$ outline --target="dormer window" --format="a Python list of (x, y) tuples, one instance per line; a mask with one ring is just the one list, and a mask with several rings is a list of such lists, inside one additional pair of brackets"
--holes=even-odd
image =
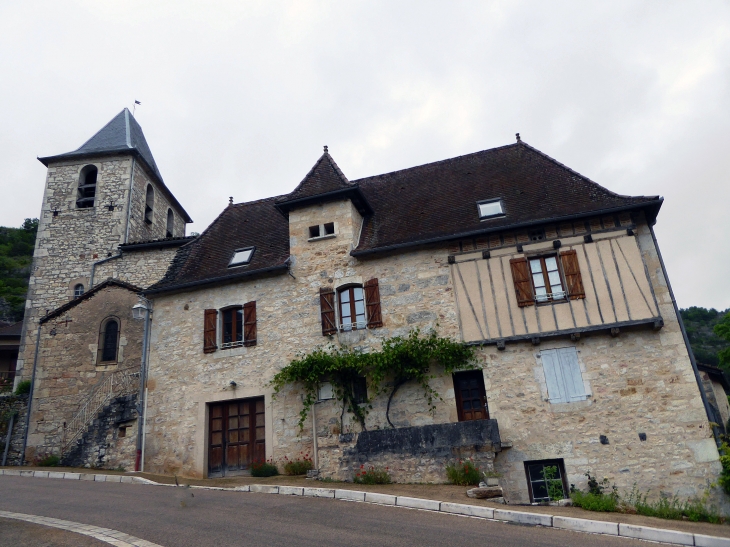
[(249, 247), (235, 250), (234, 254), (228, 266), (229, 267), (233, 267), (247, 265), (250, 263), (255, 247)]
[(320, 239), (331, 238), (336, 236), (335, 231), (335, 226), (334, 222), (330, 222), (319, 225), (310, 226), (308, 230), (309, 236), (309, 241)]
[(501, 199), (493, 199), (491, 200), (486, 200), (477, 202), (478, 210), (480, 219), (486, 219), (505, 215)]

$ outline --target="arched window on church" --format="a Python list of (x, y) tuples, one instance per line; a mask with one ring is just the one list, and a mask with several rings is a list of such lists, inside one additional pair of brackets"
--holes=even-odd
[(84, 294), (84, 285), (79, 283), (75, 285), (74, 290), (74, 298), (78, 298)]
[(146, 201), (144, 217), (144, 221), (148, 224), (152, 224), (153, 220), (154, 194), (154, 190), (151, 184), (148, 184), (146, 191)]
[(90, 208), (94, 206), (98, 170), (96, 166), (92, 165), (87, 165), (81, 170), (79, 179), (76, 204), (78, 208)]
[(170, 238), (174, 237), (174, 215), (171, 209), (168, 208), (167, 214), (166, 237)]
[(100, 364), (113, 362), (117, 362), (117, 357), (119, 337), (119, 322), (117, 318), (112, 317), (107, 319), (102, 323), (99, 336), (99, 343), (97, 363)]

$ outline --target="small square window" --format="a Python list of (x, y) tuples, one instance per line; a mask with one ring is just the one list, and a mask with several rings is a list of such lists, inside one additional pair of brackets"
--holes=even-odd
[(128, 426), (120, 426), (118, 432), (118, 436), (119, 438), (123, 438), (126, 437), (127, 427)]
[(252, 258), (255, 248), (251, 247), (252, 248), (239, 249), (235, 250), (234, 255), (229, 263), (229, 267), (245, 265), (249, 264)]
[(319, 224), (314, 226), (310, 226), (309, 229), (309, 235), (310, 239), (320, 237), (320, 228)]
[(501, 199), (492, 200), (477, 202), (479, 214), (480, 219), (484, 219), (499, 216), (504, 215), (504, 211)]
[(333, 235), (335, 232), (334, 223), (328, 223), (324, 224), (324, 235)]

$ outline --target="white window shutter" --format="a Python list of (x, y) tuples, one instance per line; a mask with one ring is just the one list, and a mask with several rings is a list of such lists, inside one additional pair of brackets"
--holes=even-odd
[(562, 348), (557, 350), (558, 357), (564, 380), (568, 402), (580, 401), (586, 399), (586, 394), (578, 360), (576, 348), (572, 347)]
[(562, 371), (556, 350), (545, 350), (540, 352), (541, 359), (543, 364), (543, 368), (546, 380), (549, 400), (552, 403), (562, 403), (569, 402), (565, 388)]

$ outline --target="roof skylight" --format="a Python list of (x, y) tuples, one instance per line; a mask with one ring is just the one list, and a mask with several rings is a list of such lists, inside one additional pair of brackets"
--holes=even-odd
[(504, 215), (504, 210), (501, 198), (492, 200), (488, 200), (482, 201), (477, 203), (479, 214), (480, 219), (485, 219)]
[(249, 248), (239, 249), (235, 250), (233, 257), (229, 263), (228, 267), (232, 267), (245, 265), (249, 264), (252, 258), (255, 248), (250, 246)]

